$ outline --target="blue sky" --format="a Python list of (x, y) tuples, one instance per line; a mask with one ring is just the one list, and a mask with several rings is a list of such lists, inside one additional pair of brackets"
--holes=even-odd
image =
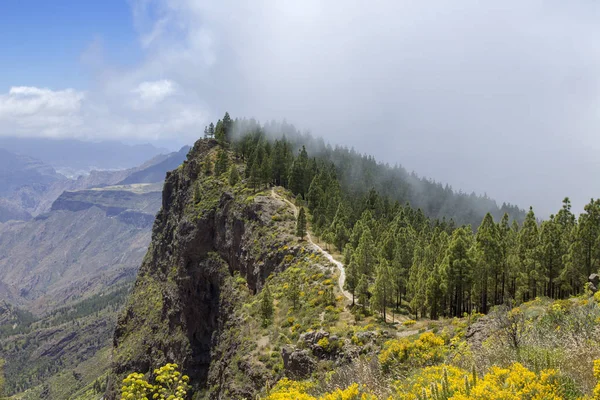
[(0, 88), (3, 92), (12, 86), (35, 86), (56, 89), (67, 87), (84, 88), (88, 87), (90, 75), (81, 61), (82, 55), (91, 44), (98, 40), (103, 44), (105, 57), (115, 63), (122, 64), (134, 64), (142, 55), (134, 27), (130, 4), (123, 0), (106, 0), (98, 1), (76, 0), (3, 0), (0, 5), (0, 47), (3, 55), (0, 64)]

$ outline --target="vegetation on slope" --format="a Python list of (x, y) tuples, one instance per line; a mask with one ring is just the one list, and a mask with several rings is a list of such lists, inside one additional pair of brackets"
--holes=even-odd
[[(599, 202), (592, 201), (578, 219), (571, 213), (568, 198), (557, 215), (539, 224), (532, 210), (521, 220), (519, 211), (505, 206), (507, 213), (497, 216), (498, 209), (480, 216), (481, 224), (475, 231), (468, 225), (456, 226), (454, 219), (436, 219), (436, 208), (422, 211), (400, 201), (398, 193), (357, 188), (346, 181), (351, 174), (324, 151), (311, 158), (305, 146), (299, 146), (300, 136), (269, 126), (264, 128), (248, 121), (233, 121), (227, 116), (205, 132), (220, 143), (202, 158), (192, 157), (173, 180), (173, 186), (194, 196), (174, 199), (186, 207), (185, 218), (195, 215), (198, 222), (225, 208), (273, 202), (269, 188), (277, 185), (279, 193), (305, 208), (310, 229), (343, 254), (348, 286), (356, 300), (349, 312), (334, 281), (335, 273), (330, 264), (295, 236), (304, 237), (303, 223), (295, 225), (293, 213), (282, 201), (280, 209), (260, 215), (244, 250), (256, 261), (271, 254), (279, 263), (260, 281), (242, 269), (217, 246), (212, 257), (225, 263), (220, 288), (220, 315), (226, 315), (215, 330), (208, 375), (194, 382), (194, 398), (253, 398), (258, 394), (266, 398), (331, 399), (337, 398), (422, 399), (545, 398), (566, 399), (589, 398), (595, 392), (594, 361), (600, 357), (597, 336), (600, 315), (598, 305), (583, 288), (588, 275), (599, 267), (594, 245), (598, 239)], [(148, 346), (160, 347), (162, 354), (153, 354), (147, 365), (167, 362), (181, 355), (170, 356), (172, 327), (159, 318), (173, 311), (163, 301), (183, 284), (182, 268), (175, 265), (173, 278), (158, 279), (151, 270), (137, 280), (138, 293), (132, 298), (132, 327), (151, 314), (153, 323), (139, 337), (158, 339), (159, 346), (148, 341), (138, 348), (130, 346), (134, 333), (120, 343), (120, 364), (131, 368), (132, 352), (142, 354)], [(403, 319), (403, 326), (386, 325), (388, 311), (435, 319), (429, 322)], [(143, 308), (150, 298), (160, 301), (149, 315)], [(193, 164), (202, 162), (202, 174), (193, 177)], [(232, 192), (233, 204), (223, 201), (222, 192)], [(384, 318), (378, 323), (370, 312), (379, 311)], [(378, 174), (380, 166), (362, 171)], [(169, 243), (177, 253), (177, 240)], [(544, 295), (558, 300), (540, 299)]]
[[(321, 152), (311, 158), (303, 144), (294, 156), (293, 151), (302, 137), (295, 134), (288, 140), (285, 125), (260, 127), (252, 121), (236, 121), (237, 134), (231, 147), (246, 164), (245, 175), (250, 186), (281, 185), (305, 201), (312, 216), (312, 230), (343, 252), (348, 272), (347, 287), (354, 295), (370, 299), (371, 305), (385, 313), (388, 307), (399, 308), (405, 298), (415, 316), (460, 316), (466, 312), (476, 311), (486, 313), (490, 307), (512, 301), (522, 302), (543, 295), (553, 298), (565, 298), (581, 292), (589, 275), (599, 269), (600, 257), (600, 200), (592, 200), (578, 218), (572, 213), (568, 197), (564, 201), (562, 209), (539, 225), (531, 208), (520, 225), (517, 220), (520, 213), (505, 214), (496, 222), (490, 212), (484, 215), (477, 230), (468, 225), (456, 226), (454, 220), (434, 219), (436, 212), (412, 208), (410, 204), (402, 205), (397, 198), (375, 190), (357, 189), (352, 185), (343, 184), (348, 171), (361, 166), (360, 157), (355, 157), (354, 163), (341, 167)], [(363, 173), (377, 183), (384, 172), (363, 166)]]

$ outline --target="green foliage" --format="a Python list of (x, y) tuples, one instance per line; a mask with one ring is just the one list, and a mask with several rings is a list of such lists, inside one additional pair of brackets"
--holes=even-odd
[(216, 176), (220, 176), (227, 171), (227, 170), (229, 166), (229, 159), (226, 151), (222, 149), (217, 153), (217, 158), (215, 164), (214, 171)]
[(265, 327), (269, 323), (272, 318), (274, 311), (273, 298), (270, 291), (268, 283), (265, 283), (265, 287), (264, 285), (261, 296), (261, 305), (260, 309), (261, 315), (263, 319), (263, 324)]
[(304, 207), (300, 207), (300, 211), (299, 211), (297, 220), (296, 229), (296, 236), (297, 236), (302, 239), (306, 236), (307, 232), (307, 222), (306, 215), (304, 209)]
[(239, 181), (240, 180), (240, 176), (237, 168), (235, 165), (231, 165), (233, 166), (230, 169), (229, 179), (229, 183), (231, 186), (235, 186)]
[(291, 275), (289, 282), (288, 293), (287, 295), (292, 304), (292, 308), (297, 311), (301, 295), (301, 290), (302, 290), (301, 286), (300, 271), (296, 268), (290, 270)]

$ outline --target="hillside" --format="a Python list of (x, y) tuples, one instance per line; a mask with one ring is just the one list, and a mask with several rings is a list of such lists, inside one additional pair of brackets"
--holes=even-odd
[[(278, 139), (255, 129), (226, 140), (237, 127), (218, 121), (214, 139), (198, 140), (183, 166), (169, 174), (163, 192), (163, 206), (154, 225), (153, 239), (128, 301), (118, 321), (114, 338), (114, 355), (106, 397), (117, 398), (121, 379), (135, 370), (151, 381), (155, 369), (173, 361), (189, 378), (191, 399), (303, 398), (308, 399), (410, 399), (425, 398), (484, 399), (497, 392), (501, 398), (536, 398), (575, 399), (591, 394), (596, 382), (593, 363), (600, 355), (600, 344), (593, 338), (598, 329), (598, 299), (590, 297), (598, 282), (584, 290), (588, 273), (598, 269), (598, 258), (585, 259), (587, 239), (600, 237), (595, 219), (598, 203), (593, 201), (577, 219), (571, 212), (567, 198), (558, 214), (539, 226), (531, 209), (521, 225), (506, 212), (497, 223), (489, 210), (477, 228), (459, 226), (452, 220), (432, 218), (373, 189), (358, 191), (342, 179), (348, 173), (321, 154), (313, 158), (303, 145), (294, 157), (294, 145), (281, 135)], [(301, 229), (301, 215), (307, 215), (310, 230)], [(585, 350), (585, 362), (575, 362)], [(537, 299), (542, 296), (565, 300)]]
[[(135, 287), (115, 332), (114, 374), (118, 377), (131, 370), (144, 370), (170, 360), (181, 362), (191, 375), (197, 389), (202, 391), (211, 388), (208, 395), (216, 398), (227, 393), (249, 396), (277, 377), (282, 370), (275, 370), (255, 358), (261, 353), (246, 354), (258, 346), (263, 349), (271, 336), (279, 343), (278, 335), (267, 330), (258, 337), (252, 333), (262, 325), (256, 318), (256, 308), (244, 309), (273, 273), (279, 283), (292, 270), (297, 270), (302, 279), (307, 279), (311, 270), (315, 277), (315, 285), (310, 294), (317, 302), (320, 290), (332, 290), (331, 279), (337, 268), (318, 252), (294, 236), (294, 215), (292, 207), (270, 191), (256, 192), (241, 184), (228, 186), (226, 174), (215, 176), (203, 173), (207, 160), (217, 160), (216, 141), (198, 141), (190, 153), (187, 162), (167, 178), (163, 194), (163, 208), (157, 217), (153, 234), (153, 243), (140, 269)], [(314, 309), (306, 308), (304, 317), (297, 322), (312, 324), (325, 307), (337, 303), (334, 298)], [(328, 321), (334, 319), (339, 311), (333, 308), (322, 316)], [(115, 397), (113, 377), (109, 385), (109, 398)], [(237, 330), (244, 319), (248, 325), (241, 331)], [(232, 357), (239, 361), (231, 363)]]
[(57, 181), (66, 179), (67, 178), (57, 173), (51, 166), (33, 158), (12, 153), (4, 149), (0, 148), (0, 196), (4, 197), (22, 186), (28, 185), (31, 186), (47, 186)]
[(97, 189), (78, 192), (65, 192), (54, 204), (51, 212), (27, 222), (6, 223), (0, 227), (0, 280), (10, 291), (2, 295), (18, 305), (27, 305), (30, 310), (47, 310), (72, 298), (76, 298), (84, 294), (88, 297), (100, 288), (126, 280), (132, 279), (149, 241), (149, 230), (160, 205), (160, 192), (158, 186), (144, 185), (144, 192), (139, 194), (140, 186)]
[[(7, 303), (0, 319), (0, 354), (7, 362), (5, 369), (7, 393), (26, 399), (62, 399), (93, 382), (104, 371), (108, 369), (111, 340), (116, 321), (117, 312), (124, 302), (149, 243), (153, 221), (161, 205), (162, 180), (168, 167), (183, 160), (186, 154), (174, 153), (155, 158), (135, 169), (120, 171), (96, 171), (77, 180), (67, 180), (68, 184), (52, 188), (63, 190), (49, 206), (47, 211), (28, 221), (11, 221), (0, 225), (0, 295)], [(136, 172), (146, 171), (159, 183), (135, 183), (110, 186), (105, 184), (119, 182)], [(47, 199), (54, 192), (46, 191)]]

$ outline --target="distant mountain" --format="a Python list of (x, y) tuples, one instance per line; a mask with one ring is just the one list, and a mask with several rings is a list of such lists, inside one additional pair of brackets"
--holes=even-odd
[(49, 210), (53, 202), (65, 191), (73, 191), (119, 184), (150, 183), (162, 182), (167, 171), (174, 169), (182, 163), (190, 147), (186, 146), (177, 152), (155, 156), (138, 167), (121, 170), (109, 171), (101, 171), (93, 170), (88, 174), (80, 176), (76, 179), (69, 179), (55, 171), (54, 168), (43, 162), (27, 156), (21, 156), (0, 148), (0, 222), (5, 222), (9, 220), (26, 220)]
[(140, 184), (63, 193), (52, 206), (52, 211), (27, 222), (13, 222), (0, 225), (0, 286), (5, 292), (0, 294), (2, 298), (33, 311), (44, 311), (83, 295), (88, 296), (116, 283), (133, 279), (150, 239), (150, 231), (155, 215), (161, 204), (161, 184)]
[[(95, 171), (76, 180), (68, 179), (56, 174), (53, 169), (40, 162), (4, 151), (16, 166), (9, 167), (24, 177), (21, 165), (36, 166), (27, 169), (35, 172), (27, 185), (12, 185), (13, 192), (8, 199), (0, 199), (0, 228), (0, 298), (32, 310), (47, 309), (84, 293), (90, 295), (120, 280), (119, 275), (131, 280), (149, 241), (149, 233), (156, 214), (161, 205), (162, 184), (168, 170), (177, 168), (184, 160), (190, 148), (184, 147), (180, 151), (155, 157), (139, 167), (120, 171)], [(11, 219), (20, 219), (26, 222), (5, 222)], [(19, 164), (15, 160), (26, 160)], [(4, 165), (4, 171), (10, 166)]]
[(54, 168), (47, 164), (37, 159), (23, 155), (19, 155), (1, 148), (0, 149), (0, 196), (5, 196), (23, 186), (31, 186), (37, 189), (42, 190), (55, 182), (68, 179), (66, 177), (56, 172)]
[(26, 155), (40, 160), (69, 175), (77, 176), (78, 172), (102, 169), (116, 170), (135, 167), (160, 154), (168, 153), (167, 149), (156, 147), (150, 144), (132, 145), (127, 145), (117, 141), (89, 142), (71, 139), (22, 138), (14, 137), (0, 137), (0, 147), (15, 153)]
[(118, 184), (145, 183), (159, 182), (165, 179), (165, 171), (169, 171), (178, 167), (185, 159), (187, 154), (192, 147), (184, 146), (177, 152), (172, 153), (161, 159), (157, 159), (155, 164), (151, 164), (144, 168), (131, 174), (125, 179)]
[(30, 213), (25, 210), (21, 207), (5, 199), (0, 198), (0, 223), (5, 222), (12, 220), (24, 220), (22, 221), (30, 220), (32, 217)]

